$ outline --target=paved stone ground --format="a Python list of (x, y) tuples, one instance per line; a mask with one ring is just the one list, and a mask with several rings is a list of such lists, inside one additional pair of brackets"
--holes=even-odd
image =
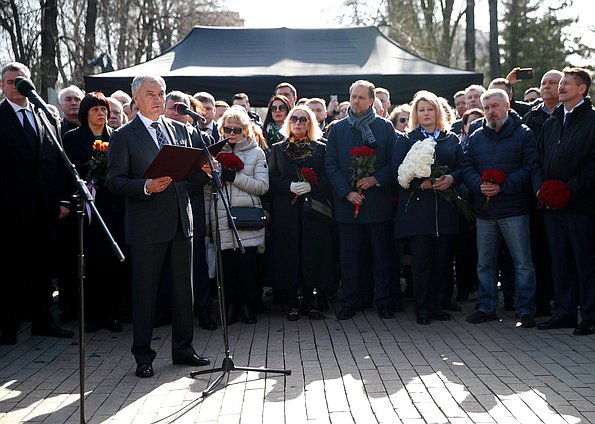
[[(134, 377), (135, 364), (129, 351), (131, 343), (131, 325), (126, 323), (123, 333), (113, 334), (103, 330), (86, 337), (86, 418), (88, 423), (297, 423), (364, 423), (595, 423), (595, 336), (574, 337), (571, 330), (542, 331), (517, 328), (513, 312), (501, 312), (502, 321), (475, 325), (466, 323), (463, 318), (473, 310), (473, 303), (467, 302), (463, 313), (453, 313), (453, 321), (422, 326), (416, 325), (410, 302), (406, 302), (406, 310), (390, 320), (381, 320), (373, 309), (358, 313), (353, 320), (337, 321), (332, 310), (326, 320), (312, 321), (306, 318), (289, 323), (281, 306), (271, 304), (271, 314), (260, 315), (257, 325), (235, 324), (229, 327), (229, 343), (235, 365), (291, 369), (291, 376), (268, 373), (231, 371), (208, 397), (201, 394), (220, 373), (211, 373), (189, 378), (190, 367), (172, 365), (170, 360), (171, 326), (159, 327), (154, 331), (154, 346), (158, 353), (154, 365), (156, 374), (151, 380)], [(47, 423), (80, 423), (79, 382), (79, 352), (77, 342), (32, 336), (25, 327), (16, 346), (0, 346), (0, 423), (40, 422)], [(205, 332), (196, 325), (195, 341), (196, 352), (210, 356), (214, 367), (220, 366), (225, 355), (222, 331)]]

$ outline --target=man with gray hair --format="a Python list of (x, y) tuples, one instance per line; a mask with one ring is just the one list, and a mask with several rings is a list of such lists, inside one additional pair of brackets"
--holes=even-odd
[(390, 93), (386, 88), (380, 87), (376, 87), (375, 90), (375, 97), (379, 99), (382, 104), (382, 108), (383, 112), (382, 117), (387, 118), (390, 113), (391, 102), (390, 101)]
[(62, 136), (69, 131), (81, 125), (78, 119), (79, 106), (84, 95), (81, 89), (74, 85), (71, 85), (61, 90), (58, 94), (59, 105), (64, 117), (61, 126), (61, 136)]
[(167, 174), (153, 178), (145, 178), (143, 174), (165, 144), (192, 147), (197, 134), (193, 127), (185, 125), (162, 116), (164, 112), (166, 84), (162, 78), (157, 76), (136, 76), (132, 83), (132, 93), (139, 110), (136, 116), (130, 123), (112, 132), (108, 154), (107, 186), (110, 191), (126, 198), (125, 240), (130, 246), (132, 273), (132, 287), (133, 345), (131, 350), (137, 363), (136, 375), (144, 379), (154, 375), (152, 363), (157, 353), (151, 347), (153, 321), (162, 270), (166, 267), (171, 281), (172, 315), (172, 363), (196, 366), (207, 365), (211, 361), (197, 355), (192, 345), (193, 335), (192, 278), (192, 247), (193, 225), (189, 187), (189, 183), (204, 186), (209, 177), (203, 172), (196, 174), (188, 180), (176, 182)]
[(517, 311), (521, 327), (535, 327), (535, 273), (531, 256), (529, 226), (529, 215), (531, 207), (531, 170), (535, 155), (535, 138), (529, 128), (522, 124), (519, 115), (510, 109), (508, 94), (503, 89), (488, 89), (480, 98), (485, 115), (484, 125), (469, 137), (469, 145), (463, 160), (464, 182), (475, 198), (478, 257), (477, 271), (479, 282), (478, 295), (479, 309), (467, 318), (468, 322), (476, 324), (499, 319), (496, 310), (499, 303), (498, 280), (498, 251), (503, 238), (515, 264)]

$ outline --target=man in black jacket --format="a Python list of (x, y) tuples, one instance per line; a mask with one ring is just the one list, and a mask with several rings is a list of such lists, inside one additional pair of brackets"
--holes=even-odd
[(2, 68), (0, 85), (6, 98), (0, 105), (0, 148), (2, 152), (0, 159), (0, 198), (3, 206), (0, 210), (0, 219), (3, 244), (6, 248), (0, 259), (0, 267), (12, 275), (12, 279), (5, 276), (0, 286), (0, 344), (16, 344), (22, 307), (30, 311), (32, 323), (31, 334), (62, 338), (73, 338), (73, 332), (56, 326), (50, 308), (53, 235), (57, 220), (68, 216), (69, 210), (61, 201), (64, 197), (66, 185), (62, 176), (64, 163), (60, 158), (56, 147), (39, 118), (39, 111), (16, 89), (16, 78), (21, 77), (30, 78), (30, 72), (26, 65), (13, 61)]
[[(551, 253), (556, 311), (552, 319), (539, 325), (539, 329), (575, 328), (574, 335), (595, 334), (595, 146), (595, 110), (587, 97), (592, 77), (582, 68), (565, 68), (559, 86), (559, 99), (562, 103), (545, 123), (538, 139), (538, 147), (533, 172), (534, 193), (538, 195), (545, 181), (554, 179), (564, 182), (570, 191), (570, 200), (565, 207), (557, 209), (547, 205), (543, 215)], [(580, 305), (581, 322), (577, 327), (577, 310)]]

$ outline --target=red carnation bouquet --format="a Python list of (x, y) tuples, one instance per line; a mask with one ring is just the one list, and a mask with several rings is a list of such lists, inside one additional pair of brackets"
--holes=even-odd
[(571, 194), (567, 184), (562, 181), (554, 179), (550, 179), (543, 182), (538, 193), (538, 201), (549, 209), (562, 209), (566, 207), (571, 198)]
[[(487, 182), (499, 185), (500, 187), (506, 179), (506, 174), (501, 170), (496, 168), (486, 169), (488, 170), (483, 171), (480, 178), (482, 182)], [(490, 196), (486, 196), (486, 201), (483, 207), (484, 210), (487, 210), (489, 206)]]
[[(362, 146), (360, 147), (354, 147), (350, 149), (349, 154), (352, 159), (351, 167), (352, 173), (351, 183), (360, 195), (363, 191), (357, 188), (357, 183), (360, 179), (368, 177), (376, 170), (374, 166), (376, 158), (375, 150), (366, 146)], [(358, 218), (360, 206), (359, 204), (355, 206), (354, 218)]]
[(244, 167), (244, 163), (236, 154), (232, 153), (226, 153), (224, 152), (217, 155), (217, 160), (222, 167), (231, 171), (236, 172), (241, 171)]
[[(313, 185), (318, 184), (318, 175), (312, 168), (302, 167), (298, 171), (298, 178), (300, 182), (307, 182)], [(292, 205), (295, 204), (300, 195), (295, 194), (291, 202)]]

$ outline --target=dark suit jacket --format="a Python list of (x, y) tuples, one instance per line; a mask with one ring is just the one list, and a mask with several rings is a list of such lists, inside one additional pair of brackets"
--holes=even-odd
[[(186, 181), (174, 182), (162, 193), (145, 194), (144, 187), (146, 179), (142, 176), (158, 153), (158, 147), (138, 115), (130, 122), (112, 133), (108, 154), (107, 186), (113, 193), (126, 197), (125, 238), (126, 243), (136, 245), (160, 243), (172, 240), (180, 226), (186, 238), (193, 236), (193, 223), (190, 199)], [(189, 147), (193, 146), (192, 138), (197, 136), (196, 131), (190, 127), (169, 119), (162, 117), (172, 144)], [(193, 179), (198, 185), (205, 177), (205, 173), (199, 173)]]
[(22, 225), (28, 225), (33, 217), (41, 213), (53, 220), (57, 220), (59, 210), (60, 200), (67, 197), (63, 178), (67, 175), (63, 171), (64, 165), (57, 148), (51, 140), (38, 116), (36, 115), (38, 134), (41, 141), (38, 145), (33, 146), (27, 142), (24, 130), (17, 115), (11, 105), (5, 100), (0, 105), (0, 148), (2, 152), (0, 156), (0, 197), (5, 204), (0, 215), (2, 222), (10, 222), (12, 228)]

